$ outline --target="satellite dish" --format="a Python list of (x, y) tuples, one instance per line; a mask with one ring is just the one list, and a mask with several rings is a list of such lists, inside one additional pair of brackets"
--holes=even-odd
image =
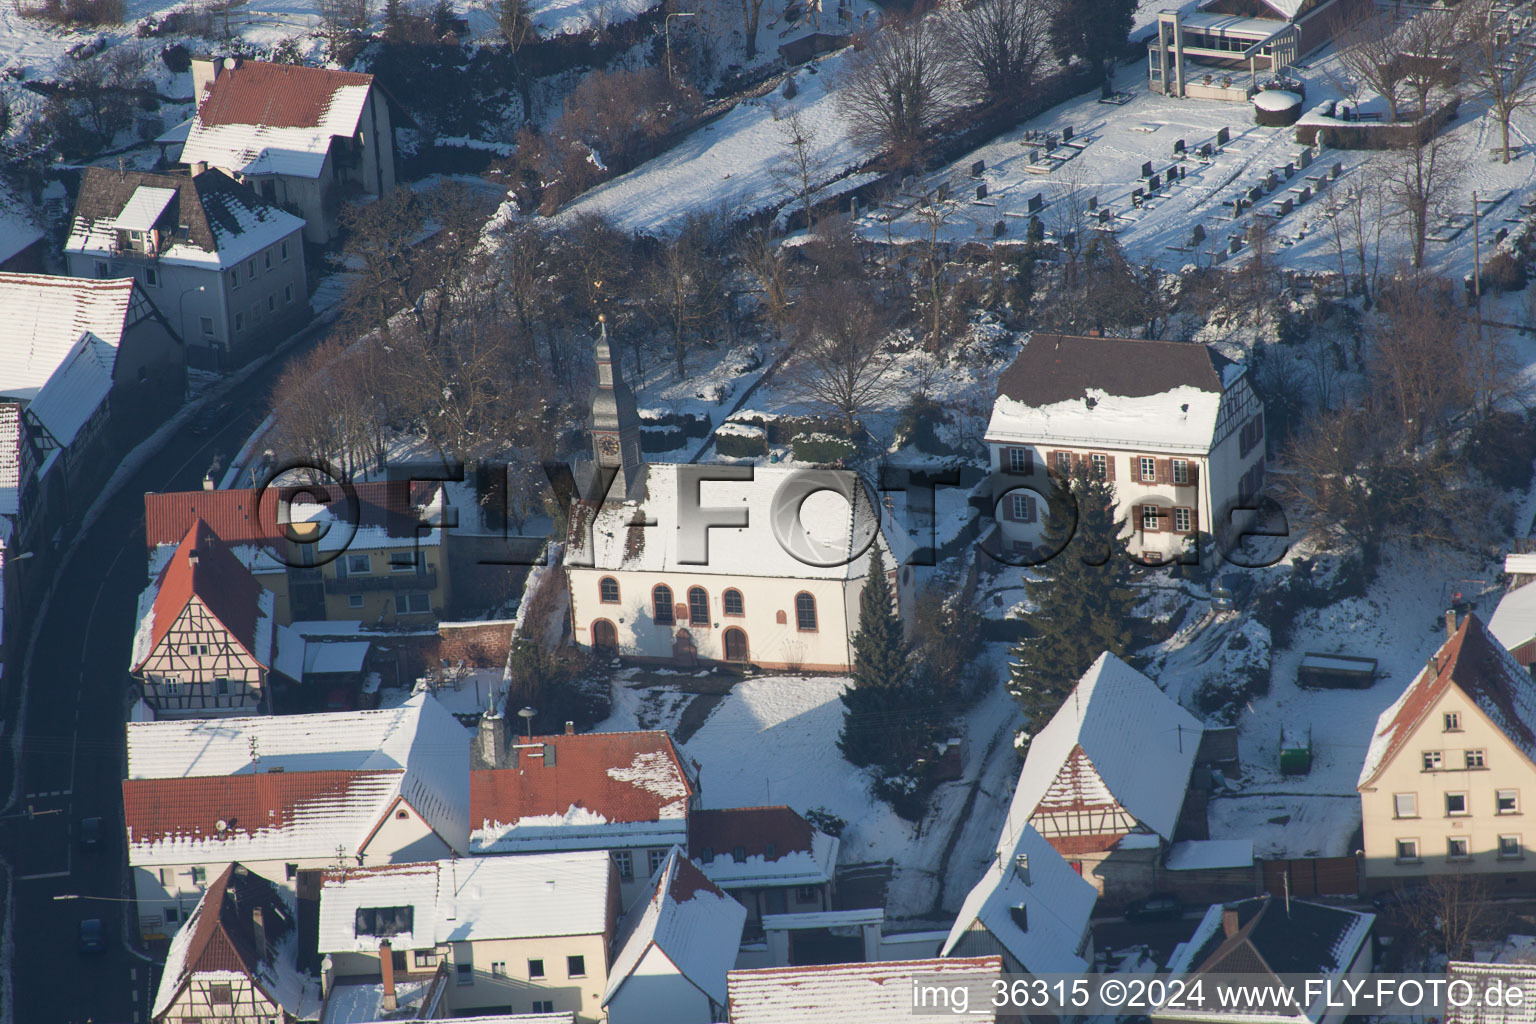
[(223, 834), (228, 828), (228, 822), (224, 819), (218, 819), (215, 824), (216, 831)]
[(223, 62), (223, 65), (226, 70), (232, 71), (236, 69), (237, 65), (237, 60), (233, 57), (226, 57)]

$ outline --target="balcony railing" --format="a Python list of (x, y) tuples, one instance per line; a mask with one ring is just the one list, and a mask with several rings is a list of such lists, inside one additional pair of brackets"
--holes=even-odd
[(327, 594), (355, 594), (384, 591), (406, 591), (417, 592), (434, 590), (437, 585), (437, 573), (434, 568), (423, 571), (398, 572), (361, 576), (353, 576), (325, 579), (325, 589)]

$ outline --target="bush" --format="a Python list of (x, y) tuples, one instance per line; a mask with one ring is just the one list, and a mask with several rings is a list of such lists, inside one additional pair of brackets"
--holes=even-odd
[(809, 823), (817, 830), (834, 838), (840, 838), (847, 827), (846, 820), (823, 807), (818, 806), (807, 811), (804, 816)]
[(1507, 252), (1498, 252), (1486, 262), (1482, 269), (1481, 276), (1482, 286), (1501, 292), (1514, 292), (1523, 289), (1528, 282), (1524, 265), (1511, 254)]
[(1529, 487), (1532, 477), (1532, 461), (1536, 456), (1536, 429), (1529, 420), (1501, 411), (1492, 414), (1472, 429), (1466, 445), (1465, 456), (1469, 463), (1496, 488), (1524, 490)]
[(827, 464), (840, 462), (854, 455), (857, 449), (852, 441), (820, 432), (796, 434), (789, 442), (793, 458), (797, 461), (820, 464)]
[(190, 71), (191, 54), (183, 43), (177, 43), (162, 49), (160, 57), (167, 69), (176, 74), (181, 74)]
[(720, 456), (730, 458), (754, 458), (764, 456), (767, 451), (767, 443), (765, 435), (760, 428), (733, 424), (724, 424), (716, 434), (715, 449)]
[(656, 453), (669, 452), (684, 446), (686, 439), (683, 431), (675, 427), (649, 427), (641, 429), (641, 451), (647, 453)]
[(951, 416), (940, 404), (929, 398), (916, 396), (902, 409), (894, 434), (900, 446), (912, 445), (920, 451), (932, 455), (943, 455), (956, 454), (953, 449), (938, 438), (936, 431), (938, 425), (952, 422)]

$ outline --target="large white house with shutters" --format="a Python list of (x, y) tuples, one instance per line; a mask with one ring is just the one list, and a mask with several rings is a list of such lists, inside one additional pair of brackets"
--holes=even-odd
[(1149, 556), (1178, 555), (1196, 533), (1222, 534), (1263, 486), (1265, 453), (1262, 405), (1242, 367), (1205, 344), (1036, 334), (1002, 376), (986, 435), (994, 481), (999, 548), (1007, 552), (1035, 552), (1040, 546), (1051, 481), (1085, 465), (1114, 484), (1132, 552)]

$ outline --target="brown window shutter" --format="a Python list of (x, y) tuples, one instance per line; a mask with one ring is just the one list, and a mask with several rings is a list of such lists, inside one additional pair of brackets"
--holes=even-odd
[(1013, 494), (1010, 492), (1004, 494), (1002, 498), (1001, 505), (1002, 505), (1000, 518), (1006, 521), (1014, 521), (1014, 517), (1012, 513), (1013, 501)]
[(1032, 495), (1027, 495), (1025, 498), (1026, 522), (1033, 523), (1037, 521), (1037, 503), (1036, 498)]
[(1199, 482), (1199, 468), (1198, 463), (1192, 459), (1188, 463), (1188, 482), (1190, 486), (1196, 486)]
[(1116, 478), (1116, 468), (1115, 466), (1116, 460), (1114, 456), (1106, 454), (1105, 458), (1107, 470), (1107, 481), (1114, 481)]
[(1159, 484), (1168, 484), (1171, 480), (1171, 460), (1167, 459), (1155, 459), (1155, 482)]

